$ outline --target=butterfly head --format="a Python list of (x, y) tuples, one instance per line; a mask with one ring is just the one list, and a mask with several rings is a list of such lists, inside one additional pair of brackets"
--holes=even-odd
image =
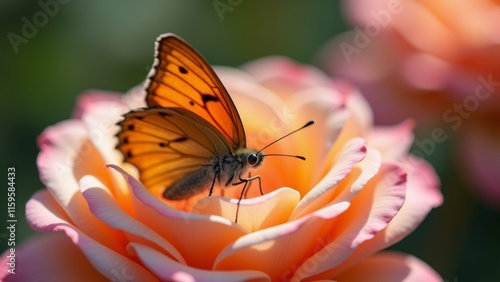
[(260, 155), (256, 153), (252, 153), (248, 155), (247, 159), (247, 163), (252, 166), (259, 166), (262, 161), (263, 160), (262, 155)]
[(245, 167), (249, 168), (251, 167), (256, 168), (263, 164), (264, 157), (265, 155), (261, 152), (254, 149), (246, 148), (242, 148), (244, 149), (240, 149), (236, 154), (236, 157), (241, 164)]

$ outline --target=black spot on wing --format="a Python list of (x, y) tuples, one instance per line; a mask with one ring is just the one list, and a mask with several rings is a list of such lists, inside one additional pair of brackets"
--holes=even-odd
[(180, 73), (185, 74), (189, 73), (188, 72), (183, 66), (179, 66), (179, 69)]
[(179, 137), (171, 141), (172, 142), (182, 142), (188, 140), (188, 138), (184, 136), (180, 136), (182, 137)]
[(219, 98), (215, 96), (208, 94), (202, 94), (202, 100), (205, 105), (208, 102), (212, 101), (216, 102), (219, 101)]

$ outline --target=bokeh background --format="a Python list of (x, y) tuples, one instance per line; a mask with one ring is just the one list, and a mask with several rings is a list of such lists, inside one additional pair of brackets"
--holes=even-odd
[[(18, 244), (34, 233), (24, 221), (24, 205), (34, 191), (44, 188), (38, 177), (36, 165), (37, 148), (36, 139), (44, 128), (70, 117), (78, 95), (85, 90), (99, 89), (122, 92), (144, 81), (152, 62), (154, 41), (160, 33), (173, 32), (183, 37), (200, 51), (211, 64), (235, 66), (263, 56), (281, 55), (326, 69), (324, 52), (326, 44), (344, 32), (353, 29), (357, 23), (351, 19), (345, 2), (323, 0), (313, 1), (246, 1), (242, 0), (190, 1), (106, 1), (46, 0), (34, 1), (4, 0), (0, 3), (0, 91), (2, 100), (0, 108), (0, 169), (3, 179), (0, 219), (2, 227), (6, 221), (6, 209), (7, 167), (16, 168), (17, 240)], [(482, 200), (475, 191), (477, 183), (467, 177), (467, 171), (456, 156), (455, 144), (460, 135), (453, 132), (445, 142), (437, 144), (433, 153), (424, 155), (434, 166), (441, 179), (445, 203), (431, 212), (422, 225), (408, 237), (391, 248), (413, 254), (428, 263), (447, 281), (500, 281), (500, 208)], [(415, 131), (417, 140), (428, 138), (439, 123), (433, 123), (431, 119), (416, 125)], [(11, 33), (21, 36), (27, 21), (38, 24), (35, 30), (29, 30), (25, 41), (14, 47)], [(427, 102), (443, 111), (451, 106), (448, 100), (437, 102), (431, 100)], [(6, 250), (6, 228), (0, 230), (0, 252)], [(41, 3), (57, 3), (51, 7), (51, 15), (39, 15), (44, 10)], [(498, 131), (498, 119), (492, 123), (493, 131)], [(381, 110), (394, 111), (393, 104), (385, 108)], [(226, 10), (218, 12), (214, 5)], [(466, 22), (469, 18), (465, 15), (461, 18)], [(383, 123), (383, 119), (376, 116), (377, 121)], [(376, 96), (371, 96), (370, 101), (377, 100)], [(376, 115), (381, 113), (380, 104)]]

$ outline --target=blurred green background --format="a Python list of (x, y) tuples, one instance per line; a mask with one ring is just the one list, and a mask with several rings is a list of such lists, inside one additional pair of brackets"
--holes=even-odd
[[(28, 42), (19, 44), (17, 54), (6, 35), (10, 32), (22, 35), (23, 17), (32, 21), (34, 15), (42, 9), (37, 1), (23, 1), (5, 0), (0, 3), (1, 64), (0, 91), (3, 100), (0, 115), (2, 125), (0, 135), (0, 157), (5, 186), (8, 167), (16, 167), (16, 192), (18, 226), (17, 235), (18, 244), (34, 233), (24, 221), (24, 205), (34, 191), (44, 188), (38, 177), (36, 165), (37, 148), (35, 140), (45, 127), (70, 117), (77, 96), (84, 90), (99, 89), (123, 92), (143, 81), (153, 60), (154, 39), (161, 33), (173, 32), (183, 37), (200, 51), (211, 64), (235, 66), (266, 55), (284, 55), (305, 63), (316, 64), (315, 57), (320, 47), (335, 35), (350, 28), (343, 17), (340, 2), (326, 0), (310, 2), (302, 1), (234, 1), (237, 5), (220, 16), (213, 5), (213, 1), (88, 1), (62, 0), (57, 12), (47, 18), (46, 24), (40, 27)], [(425, 221), (415, 232), (391, 248), (413, 254), (428, 263), (447, 281), (500, 281), (500, 214), (481, 205), (470, 193), (458, 170), (450, 160), (449, 142), (442, 144), (429, 158), (440, 176), (445, 201), (444, 205), (432, 211)], [(1, 223), (6, 223), (6, 197), (2, 195)], [(429, 136), (430, 129), (416, 127), (417, 138)], [(6, 229), (2, 228), (0, 240), (1, 251), (6, 249)]]

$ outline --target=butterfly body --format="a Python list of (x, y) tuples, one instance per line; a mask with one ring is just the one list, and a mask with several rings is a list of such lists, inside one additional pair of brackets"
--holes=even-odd
[[(209, 163), (200, 169), (189, 174), (172, 185), (163, 192), (163, 197), (172, 200), (179, 200), (188, 198), (203, 191), (207, 191), (212, 189), (216, 181), (224, 187), (240, 183), (245, 180), (242, 176), (246, 175), (251, 168), (255, 168), (262, 165), (263, 157), (258, 155), (258, 151), (251, 149), (243, 149), (236, 152), (223, 155), (217, 158), (211, 159)], [(255, 164), (252, 160), (256, 160)]]

